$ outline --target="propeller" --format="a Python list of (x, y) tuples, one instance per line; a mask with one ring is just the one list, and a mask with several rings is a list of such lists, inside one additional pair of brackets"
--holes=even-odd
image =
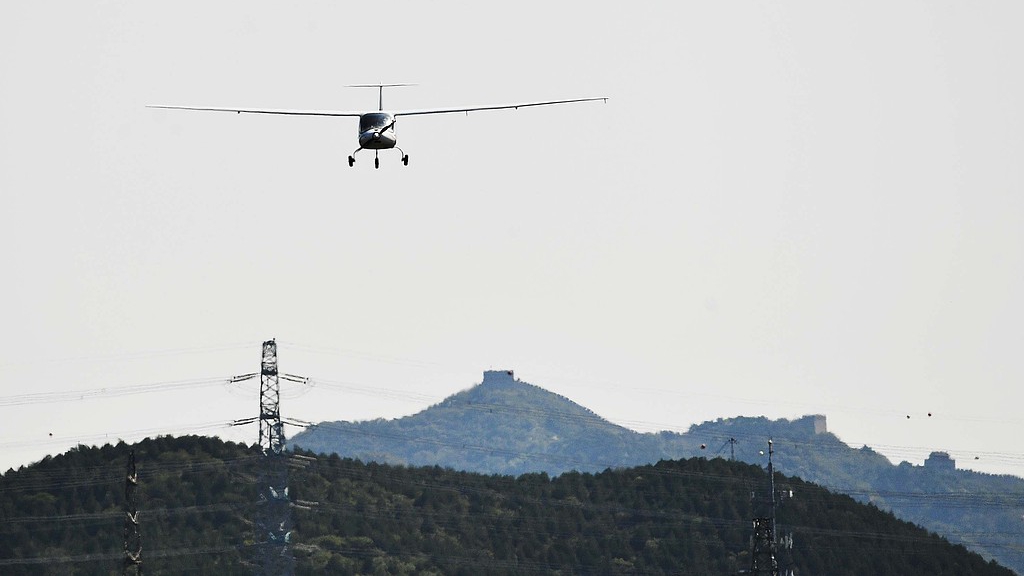
[(382, 133), (390, 129), (394, 126), (396, 122), (396, 118), (392, 117), (391, 123), (383, 127), (378, 130), (375, 130), (373, 136), (375, 140), (379, 139)]

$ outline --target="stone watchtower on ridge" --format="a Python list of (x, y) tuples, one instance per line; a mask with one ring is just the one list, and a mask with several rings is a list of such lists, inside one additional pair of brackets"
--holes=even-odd
[(504, 384), (510, 384), (516, 382), (513, 370), (488, 370), (483, 372), (483, 380), (482, 385), (496, 386), (500, 386)]
[(951, 471), (955, 470), (955, 460), (951, 458), (947, 452), (941, 452), (937, 451), (931, 453), (924, 463), (925, 468), (932, 470), (943, 471)]

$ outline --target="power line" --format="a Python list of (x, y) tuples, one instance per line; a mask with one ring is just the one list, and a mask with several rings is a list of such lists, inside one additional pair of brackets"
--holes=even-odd
[(85, 362), (129, 361), (149, 358), (208, 353), (235, 350), (248, 349), (259, 343), (257, 341), (197, 347), (143, 350), (137, 351), (95, 355), (32, 359), (18, 361), (0, 362), (0, 367), (25, 365), (58, 364)]
[(43, 439), (23, 439), (0, 442), (0, 448), (15, 448), (29, 446), (43, 446), (52, 445), (65, 446), (69, 444), (78, 445), (90, 442), (102, 442), (109, 443), (112, 438), (116, 440), (127, 438), (156, 434), (163, 435), (174, 433), (196, 433), (228, 428), (233, 424), (230, 422), (219, 421), (176, 426), (163, 426), (140, 429), (126, 430), (67, 436), (49, 436)]
[[(279, 379), (311, 386), (320, 384), (329, 389), (352, 392), (358, 385), (317, 380), (288, 374), (278, 374), (276, 344), (272, 339), (264, 343), (264, 354), (261, 375), (261, 408), (259, 417), (235, 421), (234, 425), (260, 420), (260, 444), (263, 449), (265, 464), (267, 456), (283, 456), (284, 444), (283, 425), (294, 422), (281, 417)], [(611, 422), (584, 408), (579, 411), (570, 411), (516, 406), (505, 404), (466, 401), (461, 405), (469, 410), (502, 411), (515, 416), (541, 416), (559, 421), (589, 424)], [(254, 378), (257, 372), (229, 378), (184, 380), (91, 390), (89, 397), (110, 397), (203, 386), (211, 382), (231, 384)], [(276, 467), (272, 472), (267, 465), (261, 485), (261, 498), (264, 513), (272, 508), (268, 503), (288, 501), (287, 478), (282, 482)], [(541, 460), (554, 458), (563, 462), (580, 463), (580, 461), (556, 455), (529, 453), (456, 443), (447, 443), (406, 436), (370, 433), (374, 435), (484, 451), (493, 454), (504, 454), (528, 457)], [(260, 518), (257, 514), (257, 543), (261, 534), (268, 534), (277, 547), (273, 556), (282, 557), (276, 550), (287, 550), (289, 520), (276, 516), (269, 520)], [(32, 394), (0, 398), (0, 406), (24, 403), (59, 402), (68, 399), (86, 399), (86, 397), (66, 398), (61, 394), (80, 395), (81, 391), (64, 393)], [(927, 498), (927, 493), (886, 493), (889, 498)], [(362, 388), (363, 393), (413, 395), (409, 393), (384, 389)], [(126, 560), (139, 559), (139, 555), (132, 556), (128, 551), (137, 549), (128, 542), (128, 520), (126, 520)], [(133, 514), (125, 509), (129, 520), (134, 516), (137, 528), (137, 511)], [(274, 574), (285, 573), (276, 568), (265, 572)], [(267, 549), (256, 546), (262, 556)], [(872, 532), (865, 532), (863, 537), (874, 537)], [(620, 463), (609, 463), (606, 467), (620, 466)], [(807, 445), (819, 446), (815, 443), (802, 442)], [(774, 479), (771, 468), (769, 463), (769, 474)], [(835, 449), (850, 449), (844, 445)], [(81, 520), (99, 519), (95, 516)], [(883, 495), (879, 491), (869, 495)], [(735, 445), (735, 437), (729, 438)], [(141, 553), (141, 543), (137, 550)]]
[(367, 352), (350, 349), (321, 346), (305, 345), (298, 343), (286, 341), (282, 341), (278, 343), (286, 349), (324, 355), (359, 358), (383, 363), (423, 368), (441, 366), (435, 362)]
[[(302, 382), (316, 389), (342, 393), (354, 393), (382, 398), (392, 398), (429, 403), (434, 406), (447, 405), (446, 401), (461, 402), (460, 400), (451, 400), (453, 396), (444, 397), (350, 382), (314, 377), (302, 378)], [(458, 404), (466, 409), (493, 412), (499, 412), (518, 415), (528, 414), (548, 417), (556, 420), (598, 423), (626, 427), (599, 415), (582, 406), (579, 413), (531, 407), (521, 407), (502, 404), (466, 401)], [(957, 451), (991, 461), (1024, 465), (1024, 454), (966, 449)], [(877, 450), (895, 454), (901, 453), (913, 458), (928, 454), (933, 448), (909, 446), (876, 445)], [(744, 435), (733, 431), (715, 431), (699, 430), (700, 438), (718, 438), (722, 441), (739, 438), (759, 441), (762, 433)], [(832, 446), (827, 443), (780, 439), (784, 442), (813, 447), (817, 451), (845, 452), (854, 448), (850, 445), (840, 440), (841, 445)], [(647, 428), (670, 425), (647, 421), (633, 420), (624, 423)], [(692, 425), (689, 432), (677, 432), (684, 436), (695, 434), (697, 425)]]
[[(27, 558), (0, 559), (0, 566), (34, 565), (94, 562), (108, 562), (117, 560), (121, 557), (121, 553), (97, 553), (93, 554), (50, 556), (42, 556)], [(204, 548), (188, 547), (147, 551), (147, 558), (164, 558), (199, 555), (220, 554), (245, 549), (244, 545), (209, 547)]]
[[(230, 377), (202, 378), (145, 383), (127, 386), (95, 388), (87, 390), (47, 392), (0, 397), (0, 407), (74, 401), (197, 388), (212, 384), (231, 386), (255, 378), (256, 373)], [(437, 404), (444, 401), (444, 397), (356, 383), (315, 377), (308, 378), (290, 375), (281, 375), (306, 386), (306, 390), (317, 389)], [(465, 408), (492, 411), (503, 411), (509, 413), (542, 415), (564, 421), (573, 420), (608, 423), (618, 426), (625, 424), (638, 428), (671, 427), (670, 425), (641, 420), (623, 421), (619, 424), (598, 415), (581, 406), (582, 410), (589, 412), (586, 416), (565, 412), (533, 408), (513, 407), (499, 404), (467, 403)], [(1024, 463), (1024, 454), (1019, 454), (981, 450), (962, 449), (957, 451), (986, 461), (1015, 465)], [(894, 455), (903, 454), (910, 458), (921, 458), (932, 450), (925, 447), (886, 445), (875, 445), (874, 449)], [(816, 444), (815, 450), (841, 449)], [(710, 437), (725, 437), (725, 433), (706, 433)], [(206, 349), (186, 349), (164, 351), (168, 353)], [(295, 345), (303, 349), (317, 349), (313, 347)], [(224, 348), (235, 348), (239, 346), (233, 345)], [(963, 418), (974, 422), (975, 418)], [(10, 442), (0, 444), (10, 446)]]
[(246, 374), (241, 376), (189, 379), (157, 382), (115, 387), (107, 387), (84, 390), (73, 390), (35, 393), (0, 397), (0, 406), (13, 406), (87, 400), (99, 398), (106, 398), (195, 388), (207, 386), (211, 384), (228, 384), (255, 377), (256, 374)]

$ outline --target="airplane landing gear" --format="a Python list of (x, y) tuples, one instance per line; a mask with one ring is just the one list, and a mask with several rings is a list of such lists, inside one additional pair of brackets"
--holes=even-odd
[[(349, 168), (355, 165), (355, 155), (360, 151), (364, 150), (364, 148), (360, 147), (347, 157)], [(409, 161), (409, 157), (402, 149), (395, 147), (402, 154), (401, 161), (403, 165), (408, 166)], [(380, 168), (379, 150), (374, 150), (375, 154), (374, 162), (375, 170)]]
[(348, 163), (349, 167), (353, 166), (355, 162), (355, 154), (364, 149), (362, 147), (358, 147), (349, 157), (348, 155)]
[(401, 159), (403, 165), (408, 166), (409, 157), (408, 156), (402, 149), (396, 146), (395, 149), (399, 151), (402, 154)]

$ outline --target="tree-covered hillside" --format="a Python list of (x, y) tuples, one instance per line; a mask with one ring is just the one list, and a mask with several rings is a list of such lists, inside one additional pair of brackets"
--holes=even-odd
[(721, 419), (691, 427), (686, 436), (700, 439), (716, 449), (731, 438), (736, 438), (736, 459), (748, 462), (761, 462), (764, 438), (771, 437), (775, 439), (777, 469), (893, 512), (900, 518), (916, 523), (1016, 570), (1024, 574), (1024, 520), (1024, 478), (993, 475), (964, 470), (947, 470), (911, 465), (905, 462), (895, 466), (883, 456), (867, 447), (851, 448), (831, 433), (814, 431), (813, 418), (809, 417), (794, 421), (761, 418)]
[[(162, 437), (141, 442), (134, 447), (137, 456), (143, 548), (147, 574), (250, 574), (242, 565), (244, 545), (251, 537), (249, 518), (257, 493), (254, 473), (258, 452), (214, 438), (196, 437)], [(124, 487), (129, 446), (121, 444), (99, 448), (80, 447), (15, 471), (11, 469), (0, 478), (0, 575), (121, 575), (120, 562), (123, 555)]]
[(754, 417), (719, 419), (692, 426), (686, 434), (667, 432), (646, 435), (615, 425), (568, 399), (517, 379), (505, 371), (485, 372), (483, 382), (417, 414), (394, 420), (323, 423), (295, 436), (293, 444), (316, 452), (385, 463), (440, 466), (488, 474), (519, 474), (542, 471), (553, 476), (567, 471), (598, 472), (607, 468), (651, 464), (660, 460), (719, 456), (762, 466), (767, 463), (763, 452), (770, 437), (775, 440), (777, 469), (894, 512), (898, 517), (920, 524), (1024, 574), (1024, 548), (1019, 543), (1024, 532), (1024, 479), (1000, 477), (965, 471), (937, 474), (920, 466), (896, 465), (868, 447), (854, 449), (824, 429), (824, 417), (806, 417), (791, 421)]
[[(294, 529), (292, 540), (297, 574), (483, 574), (732, 574), (749, 566), (752, 510), (750, 492), (764, 492), (768, 476), (760, 467), (718, 459), (692, 459), (595, 473), (565, 473), (553, 479), (545, 474), (491, 476), (434, 467), (423, 468), (373, 464), (331, 456), (299, 461), (289, 483), (293, 500), (310, 503), (293, 509)], [(248, 574), (258, 452), (243, 446), (200, 437), (162, 438), (137, 444), (140, 519), (146, 575)], [(79, 449), (0, 476), (0, 574), (112, 575), (120, 573), (123, 474), (129, 446), (123, 445)], [(799, 480), (776, 475), (777, 489), (787, 495), (780, 509), (780, 531), (794, 535), (791, 557), (798, 574), (1009, 576), (1012, 572), (882, 511)]]

